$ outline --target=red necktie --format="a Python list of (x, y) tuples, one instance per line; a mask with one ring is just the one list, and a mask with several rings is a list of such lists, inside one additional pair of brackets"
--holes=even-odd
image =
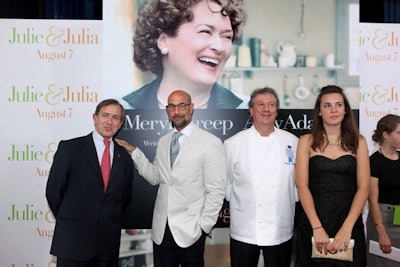
[(106, 139), (103, 140), (106, 147), (105, 147), (102, 158), (101, 165), (101, 170), (103, 178), (104, 184), (104, 191), (106, 191), (108, 184), (110, 172), (110, 152), (109, 154), (110, 141)]

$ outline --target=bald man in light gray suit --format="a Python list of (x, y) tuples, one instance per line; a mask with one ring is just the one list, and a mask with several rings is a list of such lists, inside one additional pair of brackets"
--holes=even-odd
[[(155, 206), (153, 213), (152, 232), (154, 259), (155, 266), (177, 266), (204, 267), (204, 248), (206, 236), (210, 233), (216, 222), (225, 197), (226, 175), (226, 159), (225, 152), (222, 142), (219, 138), (195, 125), (192, 121), (192, 116), (194, 108), (190, 95), (186, 91), (176, 90), (169, 95), (166, 110), (170, 121), (174, 127), (174, 130), (160, 138), (153, 163), (149, 161), (141, 150), (133, 145), (123, 140), (115, 140), (131, 154), (135, 166), (143, 177), (152, 185), (159, 185)], [(180, 149), (175, 161), (171, 164), (170, 148), (173, 137), (176, 132), (183, 134), (179, 139)]]

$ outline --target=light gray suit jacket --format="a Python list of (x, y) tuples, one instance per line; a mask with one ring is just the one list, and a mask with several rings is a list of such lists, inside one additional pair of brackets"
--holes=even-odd
[(159, 185), (153, 216), (152, 229), (152, 239), (157, 244), (161, 244), (164, 234), (167, 220), (174, 239), (180, 247), (188, 247), (198, 240), (203, 231), (209, 233), (215, 224), (225, 196), (226, 178), (226, 157), (224, 148), (221, 140), (212, 134), (195, 126), (181, 149), (171, 169), (170, 166), (170, 145), (173, 131), (161, 137), (158, 144), (155, 157), (152, 164), (138, 147), (133, 151), (132, 156), (135, 166), (141, 175), (152, 185)]

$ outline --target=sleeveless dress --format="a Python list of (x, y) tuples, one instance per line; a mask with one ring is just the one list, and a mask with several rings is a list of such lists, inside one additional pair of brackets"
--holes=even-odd
[[(309, 187), (314, 200), (316, 210), (319, 218), (323, 226), (329, 237), (334, 238), (347, 216), (357, 189), (356, 171), (357, 165), (355, 157), (351, 155), (344, 155), (334, 160), (321, 155), (317, 155), (310, 158), (309, 163)], [(330, 259), (311, 259), (311, 245), (312, 229), (305, 212), (301, 209), (299, 213), (296, 229), (297, 231), (297, 262), (296, 266), (301, 267), (322, 266), (326, 267), (331, 266), (343, 266), (366, 267), (366, 248), (364, 226), (361, 213), (354, 226), (351, 238), (355, 239), (355, 245), (353, 253), (353, 262)]]

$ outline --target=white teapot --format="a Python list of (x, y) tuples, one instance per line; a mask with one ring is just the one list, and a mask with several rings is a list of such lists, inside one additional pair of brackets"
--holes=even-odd
[(277, 48), (279, 55), (283, 60), (284, 58), (286, 63), (287, 61), (287, 66), (290, 67), (294, 66), (296, 62), (296, 58), (297, 56), (295, 50), (295, 45), (288, 43), (279, 42), (277, 46)]

